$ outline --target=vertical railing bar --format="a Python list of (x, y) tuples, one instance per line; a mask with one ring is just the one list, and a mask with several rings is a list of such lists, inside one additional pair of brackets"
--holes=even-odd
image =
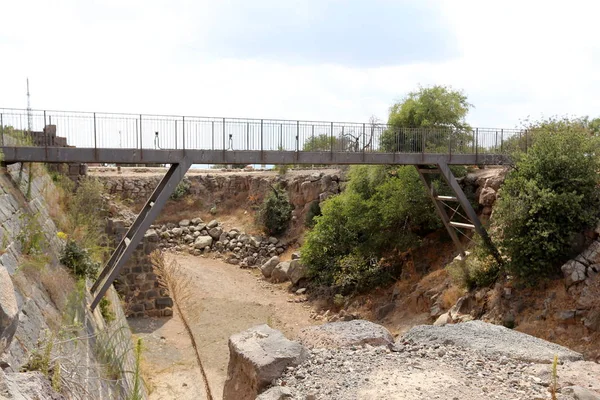
[(140, 151), (143, 147), (143, 140), (142, 133), (143, 135), (142, 122), (142, 116), (140, 113), (140, 119), (139, 117), (140, 124), (139, 135), (139, 139)]
[(177, 120), (174, 120), (175, 126), (175, 149), (177, 149)]
[[(225, 123), (226, 125), (225, 119), (224, 117), (222, 121), (223, 127), (222, 126), (223, 142), (223, 152), (225, 152), (226, 148), (226, 130)], [(222, 160), (225, 161), (224, 159)], [(224, 157), (224, 153), (223, 156)], [(231, 135), (230, 136), (231, 138)]]
[(97, 139), (96, 122), (96, 114), (94, 111), (93, 116), (93, 121), (94, 139), (94, 147), (96, 150), (97, 146)]
[(211, 134), (212, 138), (211, 145), (211, 149), (214, 150), (215, 131), (214, 126), (214, 121), (211, 121)]
[(264, 150), (264, 140), (263, 133), (264, 135), (263, 126), (263, 119), (261, 119), (260, 126), (260, 137), (261, 155), (261, 159), (263, 158), (263, 154), (262, 153)]
[(185, 131), (185, 116), (182, 116), (182, 145), (184, 151), (186, 148)]
[(247, 122), (246, 125), (246, 150), (250, 150), (250, 141), (249, 126), (249, 122)]
[(478, 146), (478, 128), (476, 128), (475, 133), (475, 149), (476, 161), (478, 161)]
[(331, 158), (333, 158), (333, 124), (334, 126), (333, 122), (331, 122), (330, 129), (330, 150)]
[(0, 136), (2, 144), (3, 147), (4, 145), (4, 128), (3, 119), (3, 115), (4, 114), (0, 113)]
[(501, 143), (500, 152), (502, 155), (503, 149), (503, 129), (501, 129)]
[(296, 144), (296, 152), (300, 151), (299, 150), (299, 121), (297, 121)]

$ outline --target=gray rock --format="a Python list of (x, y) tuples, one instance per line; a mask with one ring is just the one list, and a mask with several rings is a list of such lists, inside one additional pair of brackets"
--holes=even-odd
[(174, 228), (171, 230), (171, 234), (176, 237), (178, 237), (182, 235), (183, 231), (181, 228)]
[(207, 228), (210, 229), (215, 227), (218, 226), (218, 222), (215, 220), (210, 221), (207, 225)]
[(193, 242), (194, 240), (194, 236), (188, 234), (188, 236), (187, 234), (184, 238), (184, 240), (187, 242)]
[(9, 346), (16, 331), (19, 319), (18, 316), (18, 307), (13, 284), (9, 274), (5, 267), (0, 265), (0, 355)]
[(586, 266), (574, 260), (570, 260), (564, 264), (561, 269), (565, 278), (565, 282), (568, 288), (569, 287), (586, 279)]
[[(5, 393), (0, 393), (0, 398), (5, 399), (9, 398), (15, 400), (28, 400), (33, 399), (56, 400), (65, 400), (64, 396), (58, 393), (53, 390), (48, 379), (40, 371), (32, 371), (21, 373), (7, 373), (5, 376)], [(0, 375), (5, 375), (1, 371)]]
[(481, 191), (479, 198), (479, 203), (484, 206), (492, 206), (494, 203), (496, 199), (496, 192), (493, 188), (489, 187), (484, 187)]
[(274, 269), (279, 263), (280, 262), (279, 257), (275, 256), (271, 258), (260, 267), (260, 269), (262, 273), (265, 278), (270, 278), (272, 273)]
[(179, 226), (182, 227), (189, 227), (190, 224), (190, 220), (186, 219), (179, 221)]
[(278, 239), (274, 237), (269, 237), (268, 241), (270, 241), (268, 242), (274, 245), (276, 245), (278, 241)]
[(302, 279), (307, 278), (308, 272), (307, 268), (297, 259), (290, 261), (289, 268), (287, 274), (289, 280), (295, 285)]
[(308, 347), (333, 347), (335, 348), (367, 344), (374, 346), (390, 345), (394, 343), (393, 337), (385, 327), (365, 320), (356, 319), (351, 321), (343, 322), (334, 322), (325, 324), (318, 326), (313, 326), (302, 329), (297, 339), (304, 345)]
[(150, 230), (147, 230), (144, 236), (144, 240), (150, 242), (157, 242), (159, 241), (159, 237), (157, 232), (153, 229), (148, 229)]
[(561, 393), (564, 394), (570, 395), (576, 400), (600, 400), (600, 394), (591, 391), (585, 388), (578, 386), (568, 386), (562, 388)]
[(223, 229), (220, 227), (212, 227), (208, 232), (211, 237), (215, 240), (218, 240), (222, 233), (223, 233)]
[(284, 282), (288, 280), (288, 275), (290, 266), (290, 262), (286, 261), (287, 262), (280, 262), (273, 270), (271, 274), (271, 278), (272, 282)]
[(228, 372), (223, 392), (223, 400), (254, 400), (258, 394), (283, 373), (287, 367), (298, 365), (307, 359), (307, 351), (301, 344), (289, 340), (280, 332), (265, 325), (260, 325), (230, 337), (229, 342), (230, 357), (228, 367)]
[(255, 236), (251, 236), (249, 239), (249, 244), (254, 247), (256, 248), (260, 247), (262, 241), (260, 237)]
[(595, 331), (600, 331), (600, 309), (592, 309), (588, 314), (583, 321), (585, 326), (589, 329)]
[(239, 234), (239, 231), (237, 230), (230, 230), (228, 233), (229, 237), (233, 239), (237, 238)]
[(191, 222), (193, 225), (198, 225), (202, 223), (204, 221), (200, 218), (199, 217), (192, 219)]
[(430, 343), (449, 344), (479, 351), (490, 356), (498, 357), (503, 356), (526, 362), (551, 363), (556, 353), (561, 361), (574, 361), (584, 359), (581, 354), (559, 345), (519, 332), (497, 325), (491, 324), (477, 320), (459, 324), (440, 326), (423, 325), (414, 327), (401, 338), (402, 341), (410, 341), (420, 343)]
[(300, 258), (300, 253), (298, 252), (293, 252), (291, 256), (292, 260), (299, 260)]
[(289, 399), (293, 398), (292, 392), (289, 388), (282, 386), (276, 386), (270, 388), (258, 396), (255, 400), (280, 400)]
[(197, 249), (203, 249), (206, 247), (211, 245), (213, 241), (213, 238), (209, 236), (200, 236), (198, 237), (197, 237), (194, 243), (194, 247)]

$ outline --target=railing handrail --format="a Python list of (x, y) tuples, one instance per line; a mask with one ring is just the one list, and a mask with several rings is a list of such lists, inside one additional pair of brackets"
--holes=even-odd
[[(150, 117), (171, 118), (175, 120), (188, 119), (201, 119), (201, 120), (253, 122), (260, 123), (261, 121), (269, 123), (293, 124), (300, 123), (304, 124), (343, 125), (355, 125), (360, 128), (362, 125), (369, 126), (382, 127), (407, 130), (435, 130), (446, 129), (459, 131), (460, 129), (450, 126), (422, 127), (415, 128), (399, 127), (386, 123), (360, 122), (327, 121), (321, 120), (315, 120), (267, 118), (224, 117), (195, 116), (187, 115), (165, 114), (134, 113), (112, 112), (75, 111), (71, 110), (37, 109), (33, 109), (29, 110), (21, 108), (0, 107), (0, 113), (4, 110), (27, 113), (28, 111), (40, 113), (63, 113), (82, 114), (92, 116), (95, 114), (98, 116), (128, 116), (137, 118), (140, 116)], [(469, 126), (471, 131), (478, 129), (489, 131), (494, 130), (503, 130), (508, 132), (525, 131), (525, 128), (492, 128)]]

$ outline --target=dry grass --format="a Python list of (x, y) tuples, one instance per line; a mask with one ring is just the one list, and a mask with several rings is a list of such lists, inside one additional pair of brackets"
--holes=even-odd
[(442, 307), (446, 310), (452, 307), (457, 302), (459, 298), (463, 296), (465, 292), (464, 290), (456, 286), (452, 285), (442, 293), (441, 302)]
[(41, 273), (41, 282), (58, 310), (63, 311), (68, 301), (68, 297), (75, 289), (76, 284), (72, 275), (62, 267), (58, 266), (56, 267), (49, 267), (44, 269)]

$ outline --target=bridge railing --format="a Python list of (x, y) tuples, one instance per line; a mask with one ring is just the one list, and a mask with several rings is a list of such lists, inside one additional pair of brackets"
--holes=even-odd
[(70, 146), (85, 148), (234, 150), (243, 151), (278, 151), (367, 152), (428, 153), (433, 154), (506, 154), (511, 147), (527, 144), (527, 131), (516, 129), (473, 128), (460, 130), (449, 128), (398, 128), (384, 124), (230, 118), (198, 117), (157, 115), (55, 111), (0, 108), (0, 145), (36, 145), (55, 146), (60, 142), (56, 137), (64, 137)]

